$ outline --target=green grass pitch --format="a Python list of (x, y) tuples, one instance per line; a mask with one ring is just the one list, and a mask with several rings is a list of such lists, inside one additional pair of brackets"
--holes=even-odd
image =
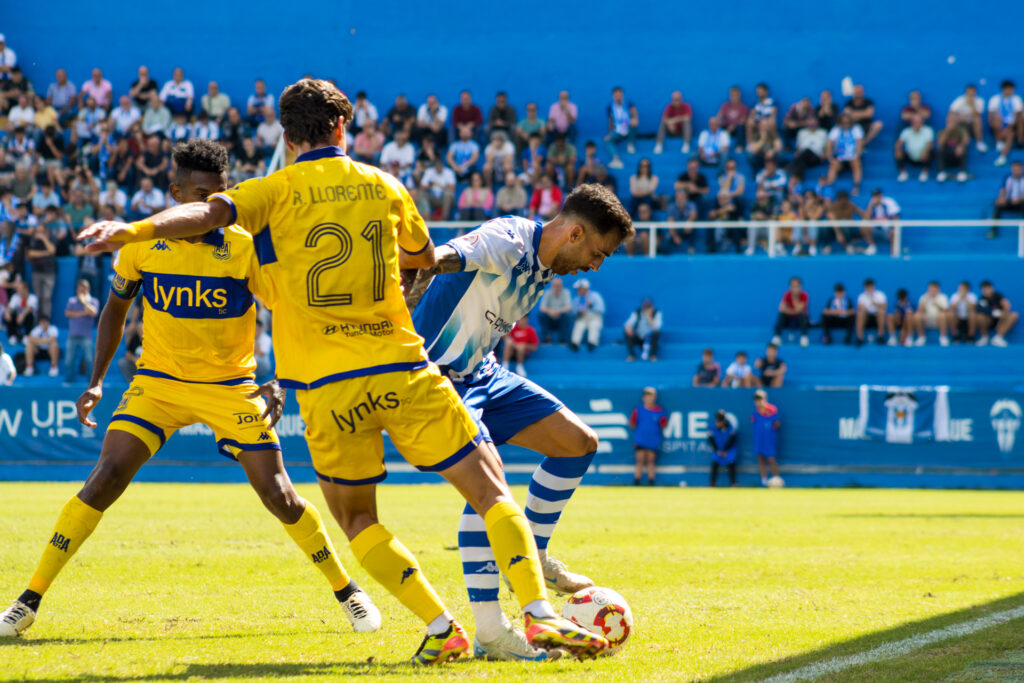
[[(469, 680), (544, 680), (755, 681), (1024, 604), (1024, 494), (1009, 492), (866, 490), (580, 488), (551, 544), (552, 554), (624, 595), (635, 613), (635, 634), (620, 654), (590, 662), (566, 661), (543, 665), (462, 660), (442, 669), (419, 670), (405, 664), (421, 640), (422, 626), (357, 566), (334, 522), (328, 522), (343, 562), (383, 610), (384, 627), (368, 637), (353, 634), (324, 581), (245, 485), (132, 485), (46, 595), (37, 623), (20, 639), (0, 643), (0, 680), (53, 681), (335, 680), (347, 675), (372, 675), (388, 681), (455, 676)], [(442, 486), (385, 486), (380, 489), (382, 521), (413, 550), (444, 600), (468, 629), (473, 630), (455, 545), (461, 505), (452, 489)], [(1000, 672), (1024, 677), (1020, 619), (891, 659), (867, 664), (828, 677), (829, 681), (1006, 680)], [(14, 599), (26, 585), (59, 510), (77, 485), (0, 483), (0, 600)], [(299, 487), (328, 517), (315, 485)]]

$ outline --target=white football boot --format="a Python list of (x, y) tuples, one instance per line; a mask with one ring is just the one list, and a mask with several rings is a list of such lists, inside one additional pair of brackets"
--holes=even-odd
[(381, 615), (378, 609), (372, 602), (367, 594), (361, 590), (357, 590), (341, 604), (355, 633), (369, 633), (376, 632), (381, 627)]
[(561, 649), (544, 650), (536, 648), (529, 644), (524, 633), (518, 629), (509, 627), (499, 636), (493, 640), (483, 643), (478, 637), (474, 637), (473, 652), (475, 657), (496, 661), (523, 661), (538, 662), (553, 661), (562, 657), (566, 652)]
[(19, 636), (33, 624), (36, 616), (36, 611), (27, 605), (16, 599), (12, 605), (0, 614), (0, 638)]

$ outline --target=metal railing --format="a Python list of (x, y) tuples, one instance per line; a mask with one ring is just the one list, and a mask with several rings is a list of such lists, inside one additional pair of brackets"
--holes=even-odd
[[(649, 231), (648, 257), (657, 256), (659, 231), (678, 229), (712, 230), (717, 229), (766, 229), (768, 237), (767, 256), (774, 258), (777, 254), (779, 228), (796, 228), (811, 227), (820, 229), (877, 227), (889, 229), (890, 253), (893, 257), (903, 256), (903, 240), (902, 229), (907, 228), (936, 228), (941, 229), (1007, 227), (1017, 228), (1017, 257), (1024, 259), (1024, 221), (1018, 220), (977, 219), (973, 220), (868, 220), (762, 221), (633, 222), (637, 231)], [(429, 222), (431, 228), (458, 230), (470, 230), (478, 226), (479, 222), (469, 221)]]

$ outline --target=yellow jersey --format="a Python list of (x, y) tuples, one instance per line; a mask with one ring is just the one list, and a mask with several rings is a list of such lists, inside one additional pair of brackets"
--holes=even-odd
[(124, 299), (143, 294), (143, 352), (137, 365), (139, 374), (191, 382), (232, 384), (252, 380), (256, 365), (254, 357), (255, 321), (254, 293), (261, 297), (258, 266), (251, 236), (237, 225), (213, 231), (197, 242), (178, 239), (160, 239), (128, 244), (118, 252), (112, 286), (112, 293)]
[(397, 248), (413, 254), (427, 248), (429, 232), (406, 189), (393, 176), (369, 165), (352, 161), (339, 147), (323, 147), (299, 156), (294, 163), (266, 177), (248, 180), (227, 191), (210, 196), (230, 204), (235, 220), (253, 233), (256, 255), (269, 292), (265, 299), (274, 312), (273, 334), (278, 378), (282, 387), (307, 390), (354, 377), (427, 368), (428, 362), (422, 339), (415, 331), (401, 292)]

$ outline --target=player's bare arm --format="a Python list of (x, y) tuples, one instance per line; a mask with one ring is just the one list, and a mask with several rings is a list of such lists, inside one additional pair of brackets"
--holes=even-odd
[(145, 220), (129, 223), (110, 221), (101, 221), (93, 224), (79, 233), (77, 237), (78, 242), (94, 238), (92, 243), (86, 245), (85, 250), (90, 253), (113, 251), (130, 242), (164, 238), (178, 238), (204, 234), (214, 229), (228, 225), (232, 222), (231, 207), (225, 202), (218, 199), (212, 201), (187, 203), (165, 210)]
[(406, 304), (410, 311), (414, 309), (434, 277), (444, 273), (454, 273), (460, 271), (462, 267), (462, 261), (457, 251), (449, 245), (442, 245), (434, 250), (435, 262), (429, 267), (420, 269), (414, 282), (406, 291), (405, 296)]
[(77, 400), (76, 405), (78, 418), (81, 423), (94, 429), (98, 424), (88, 415), (102, 398), (102, 387), (103, 381), (123, 336), (126, 317), (133, 303), (134, 299), (124, 299), (115, 295), (109, 296), (100, 316), (97, 331), (94, 362), (89, 386)]

